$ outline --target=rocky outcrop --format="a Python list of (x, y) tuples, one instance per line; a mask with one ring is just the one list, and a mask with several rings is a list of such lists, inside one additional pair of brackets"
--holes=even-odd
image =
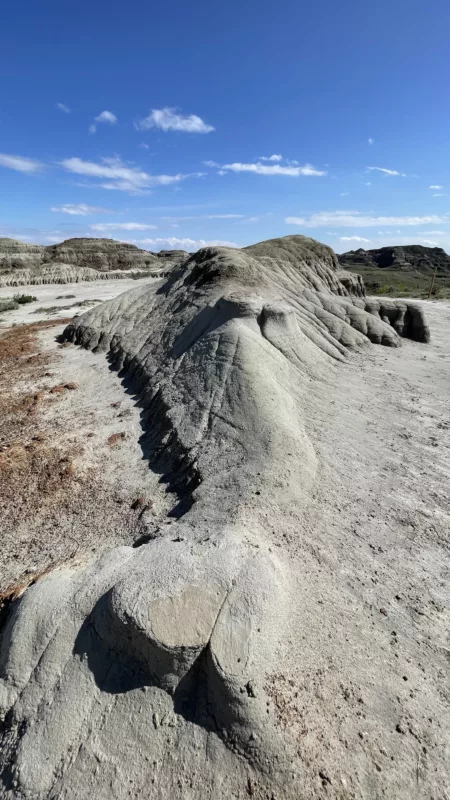
[(114, 270), (131, 270), (159, 268), (160, 264), (156, 256), (150, 252), (139, 248), (132, 244), (106, 239), (74, 238), (45, 248), (44, 263), (64, 263), (80, 267), (86, 267), (107, 272)]
[(166, 259), (174, 263), (181, 263), (187, 259), (191, 255), (187, 251), (181, 250), (162, 250), (155, 254), (159, 258)]
[(41, 579), (12, 604), (3, 636), (1, 656), (0, 708), (5, 722), (1, 751), (5, 797), (63, 798), (147, 796), (164, 800), (175, 797), (224, 799), (254, 795), (298, 800), (301, 751), (288, 726), (280, 727), (266, 687), (269, 673), (277, 672), (289, 649), (288, 622), (295, 608), (300, 615), (283, 529), (311, 496), (318, 470), (316, 453), (305, 423), (303, 397), (355, 348), (374, 342), (397, 348), (403, 335), (426, 342), (428, 329), (419, 307), (407, 303), (370, 301), (351, 295), (340, 279), (336, 257), (330, 249), (302, 236), (289, 236), (242, 249), (204, 248), (170, 273), (164, 285), (140, 285), (74, 320), (65, 331), (65, 339), (106, 353), (142, 403), (146, 458), (173, 496), (172, 523), (135, 548), (123, 547), (79, 568), (60, 567)]
[(33, 268), (38, 266), (44, 262), (45, 247), (40, 245), (35, 245), (27, 244), (11, 238), (0, 238), (0, 276), (3, 271), (25, 268)]
[(420, 245), (410, 245), (408, 246), (392, 246), (369, 250), (360, 249), (344, 253), (338, 256), (339, 262), (344, 268), (353, 269), (364, 268), (378, 268), (396, 270), (416, 271), (431, 274), (437, 268), (438, 272), (450, 275), (450, 256), (440, 247), (427, 247)]
[(0, 286), (32, 285), (50, 283), (67, 283), (106, 279), (118, 279), (139, 273), (161, 275), (185, 258), (179, 255), (171, 258), (168, 253), (163, 257), (129, 244), (107, 239), (74, 238), (52, 246), (29, 245), (12, 239), (0, 239)]
[(155, 277), (163, 277), (167, 270), (162, 269), (140, 270), (122, 270), (100, 271), (86, 267), (77, 267), (71, 264), (61, 264), (43, 264), (39, 267), (31, 269), (16, 269), (10, 272), (0, 274), (0, 286), (9, 286), (13, 287), (29, 285), (76, 283), (103, 280), (118, 280), (126, 278)]

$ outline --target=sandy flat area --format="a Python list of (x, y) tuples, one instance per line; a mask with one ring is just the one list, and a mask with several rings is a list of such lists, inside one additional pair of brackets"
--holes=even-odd
[[(7, 327), (14, 324), (28, 323), (53, 318), (72, 316), (95, 306), (97, 301), (103, 301), (108, 300), (130, 289), (160, 280), (156, 278), (145, 278), (138, 281), (133, 279), (93, 281), (84, 283), (62, 284), (48, 284), (13, 287), (0, 287), (0, 298), (11, 298), (16, 294), (29, 294), (37, 298), (35, 302), (21, 305), (18, 309), (0, 314), (0, 328)], [(61, 306), (61, 311), (37, 312), (38, 308)], [(79, 306), (76, 302), (92, 301), (92, 305)], [(70, 305), (70, 309), (64, 308)]]

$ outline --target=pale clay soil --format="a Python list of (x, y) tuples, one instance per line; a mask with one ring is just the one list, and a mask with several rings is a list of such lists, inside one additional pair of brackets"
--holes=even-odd
[[(4, 521), (0, 562), (0, 591), (56, 564), (95, 558), (99, 553), (118, 544), (131, 544), (154, 531), (161, 524), (171, 524), (164, 519), (171, 503), (159, 481), (159, 477), (149, 470), (139, 443), (142, 432), (139, 409), (133, 396), (125, 390), (116, 372), (110, 369), (105, 356), (70, 345), (61, 345), (58, 340), (66, 323), (40, 331), (38, 352), (50, 356), (50, 362), (37, 380), (12, 387), (12, 395), (44, 391), (33, 431), (24, 433), (24, 440), (30, 439), (30, 433), (45, 436), (45, 441), (58, 448), (62, 454), (73, 454), (74, 477), (66, 492), (57, 494), (52, 503), (46, 502), (36, 517), (17, 524)], [(102, 281), (100, 285), (31, 286), (30, 291), (38, 297), (37, 302), (3, 314), (0, 323), (0, 333), (13, 325), (69, 317), (78, 310), (33, 314), (33, 307), (70, 304), (76, 300), (55, 300), (57, 294), (76, 294), (77, 300), (95, 297), (105, 300), (136, 286), (136, 281)], [(50, 388), (74, 382), (78, 388), (53, 395)], [(117, 441), (111, 444), (107, 441), (112, 435)]]
[[(331, 783), (317, 777), (317, 797), (350, 797), (352, 760), (366, 766), (367, 781), (362, 797), (450, 799), (448, 764), (450, 759), (450, 641), (450, 503), (450, 304), (422, 301), (433, 337), (428, 345), (404, 340), (400, 349), (369, 345), (329, 371), (325, 384), (304, 393), (306, 430), (317, 454), (319, 467), (315, 486), (301, 508), (272, 535), (288, 553), (297, 582), (288, 638), (280, 647), (279, 659), (284, 669), (267, 677), (266, 691), (277, 709), (278, 725), (294, 734), (308, 772), (325, 772)], [(32, 573), (64, 560), (88, 560), (118, 543), (129, 543), (171, 522), (166, 513), (174, 504), (144, 459), (139, 442), (142, 432), (139, 409), (104, 356), (71, 345), (60, 347), (57, 340), (63, 325), (39, 332), (41, 351), (55, 354), (51, 383), (77, 382), (77, 391), (65, 392), (43, 409), (39, 423), (62, 447), (81, 443), (84, 452), (76, 460), (76, 475), (94, 475), (93, 492), (80, 495), (77, 509), (69, 508), (58, 531), (57, 517), (50, 527), (28, 526), (3, 541), (1, 561), (2, 587), (22, 579), (26, 569)], [(34, 306), (75, 303), (75, 299), (55, 301), (56, 294), (75, 294), (77, 299), (107, 299), (137, 286), (135, 281), (103, 281), (99, 284), (30, 287), (38, 302), (2, 316), (0, 326), (46, 319), (44, 314), (33, 314)], [(134, 498), (146, 498), (145, 512), (129, 510)], [(35, 391), (50, 383), (47, 376), (30, 388)], [(123, 433), (117, 445), (110, 447), (108, 437)], [(0, 296), (11, 296), (11, 289), (0, 289)]]

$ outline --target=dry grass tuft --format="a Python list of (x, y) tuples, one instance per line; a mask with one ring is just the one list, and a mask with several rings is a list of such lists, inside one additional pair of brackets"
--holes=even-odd
[(65, 489), (74, 476), (74, 468), (72, 462), (73, 453), (62, 453), (59, 448), (48, 442), (44, 431), (39, 431), (39, 411), (47, 393), (42, 390), (30, 392), (29, 386), (44, 375), (43, 369), (50, 363), (50, 357), (39, 352), (38, 330), (62, 324), (60, 320), (55, 320), (13, 327), (0, 337), (0, 418), (2, 422), (0, 436), (0, 515), (8, 527), (12, 526), (19, 520), (26, 520), (44, 506), (49, 499)]
[(120, 432), (112, 434), (108, 437), (107, 442), (110, 447), (116, 447), (121, 444), (120, 443), (124, 441), (126, 437), (126, 433), (124, 432)]

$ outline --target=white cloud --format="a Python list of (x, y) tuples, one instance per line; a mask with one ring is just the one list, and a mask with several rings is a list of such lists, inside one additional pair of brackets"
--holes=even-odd
[(373, 145), (374, 143), (374, 139), (370, 137), (368, 139), (368, 143), (369, 145)]
[(142, 142), (139, 146), (144, 149), (148, 150), (149, 149), (149, 145), (147, 143)]
[(332, 212), (320, 212), (305, 218), (295, 217), (288, 217), (284, 219), (287, 224), (310, 228), (329, 227), (329, 226), (342, 227), (355, 227), (359, 228), (391, 226), (399, 225), (410, 226), (429, 224), (447, 223), (446, 219), (437, 215), (423, 216), (396, 217), (392, 216), (375, 216), (365, 215), (360, 212), (354, 211), (334, 211)]
[[(233, 162), (235, 163), (221, 165), (221, 169), (238, 173), (245, 172), (268, 176), (273, 175), (277, 175), (297, 177), (301, 175), (304, 176), (325, 176), (328, 172), (315, 169), (312, 165), (306, 164), (303, 166), (282, 166), (278, 164), (269, 165), (260, 163), (247, 163)], [(213, 165), (214, 161), (209, 164)]]
[[(116, 124), (118, 120), (115, 114), (107, 110), (105, 110), (95, 117), (95, 122), (100, 123), (104, 123), (112, 125)], [(91, 124), (88, 129), (90, 134), (95, 134), (98, 127), (94, 124)]]
[(282, 155), (280, 154), (274, 154), (268, 157), (264, 156), (260, 157), (260, 160), (263, 161), (279, 162), (282, 161)]
[(396, 170), (386, 169), (388, 168), (371, 167), (366, 168), (371, 171), (377, 171), (382, 173), (386, 176), (396, 176), (407, 177), (406, 173), (401, 173)]
[(233, 242), (218, 240), (206, 240), (202, 239), (196, 240), (185, 238), (167, 237), (169, 238), (149, 238), (138, 240), (127, 240), (139, 246), (146, 245), (161, 249), (185, 249), (194, 252), (201, 248), (211, 246), (218, 246), (239, 248), (239, 245)]
[(105, 110), (95, 117), (95, 121), (101, 123), (105, 123), (113, 125), (117, 123), (117, 119), (116, 115), (109, 111)]
[(148, 130), (153, 128), (157, 128), (164, 131), (176, 131), (188, 133), (196, 133), (205, 134), (214, 131), (214, 127), (206, 123), (198, 116), (194, 114), (185, 116), (178, 114), (174, 108), (165, 107), (162, 109), (153, 109), (147, 117), (134, 124), (137, 130)]
[(247, 220), (257, 221), (258, 217), (246, 218), (246, 215), (233, 213), (225, 213), (223, 214), (208, 214), (185, 216), (164, 216), (160, 218), (165, 221), (174, 222), (200, 220), (205, 219), (210, 220), (214, 220), (218, 219), (223, 220), (242, 220), (249, 221)]
[(107, 232), (113, 230), (140, 231), (149, 230), (157, 230), (157, 225), (149, 224), (129, 222), (127, 223), (101, 223), (93, 224), (89, 226), (91, 230), (99, 232)]
[(365, 182), (366, 187), (367, 186), (371, 186), (373, 184), (370, 182)]
[(133, 165), (129, 165), (117, 157), (111, 158), (103, 158), (100, 163), (85, 161), (76, 157), (63, 160), (60, 164), (69, 172), (93, 178), (106, 179), (106, 182), (94, 184), (106, 189), (123, 191), (133, 194), (141, 194), (147, 192), (153, 187), (177, 183), (189, 177), (202, 177), (205, 173), (200, 173), (168, 175), (152, 175)]
[(36, 160), (21, 156), (0, 153), (0, 166), (20, 172), (28, 174), (36, 174), (44, 169), (44, 164)]
[(97, 213), (109, 213), (108, 209), (100, 207), (90, 206), (81, 202), (80, 204), (66, 204), (59, 206), (51, 207), (51, 212), (58, 212), (76, 216), (86, 216), (91, 215)]
[(220, 170), (217, 171), (217, 174), (221, 176), (225, 175), (227, 174), (225, 170), (220, 169)]
[(67, 114), (71, 113), (71, 109), (66, 105), (62, 103), (57, 103), (55, 107), (62, 112), (66, 114)]
[(429, 189), (435, 190), (439, 190), (443, 189), (443, 186), (441, 185), (431, 185), (430, 184)]
[(346, 197), (344, 196), (349, 196), (349, 192), (343, 192), (339, 194), (341, 195), (339, 196)]
[(340, 237), (341, 242), (342, 241), (352, 241), (368, 243), (372, 240), (363, 237), (355, 236), (351, 236), (345, 237), (347, 236), (344, 236)]
[(46, 236), (44, 237), (45, 241), (52, 243), (59, 243), (61, 240), (61, 236)]
[(209, 219), (235, 219), (242, 218), (245, 216), (242, 214), (235, 214), (232, 213), (228, 214), (221, 214), (207, 215), (206, 218)]
[(440, 197), (447, 196), (447, 194), (445, 193), (435, 193), (431, 196), (434, 197)]
[(434, 247), (438, 246), (438, 242), (432, 240), (428, 240), (428, 239), (423, 238), (418, 240), (421, 242), (429, 246)]

